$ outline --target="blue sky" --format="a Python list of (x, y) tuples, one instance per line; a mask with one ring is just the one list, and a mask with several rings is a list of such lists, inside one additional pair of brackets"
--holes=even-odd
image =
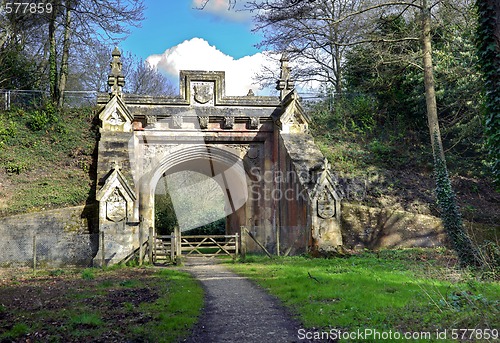
[(252, 32), (252, 14), (247, 11), (238, 11), (238, 6), (243, 7), (246, 1), (238, 0), (235, 8), (228, 10), (228, 0), (210, 0), (204, 10), (196, 9), (206, 0), (145, 0), (146, 9), (144, 14), (145, 18), (140, 28), (131, 28), (131, 34), (118, 46), (123, 50), (142, 58), (165, 75), (176, 88), (178, 81), (179, 70), (195, 70), (226, 71), (226, 95), (246, 95), (251, 88), (258, 95), (267, 95), (274, 90), (263, 89), (255, 77), (263, 68), (276, 69), (276, 61), (271, 61), (266, 53), (258, 50), (255, 46), (261, 39), (261, 35)]
[(260, 41), (261, 37), (251, 32), (251, 17), (249, 13), (244, 13), (234, 10), (228, 11), (227, 0), (212, 0), (204, 11), (195, 9), (197, 0), (146, 0), (145, 20), (140, 28), (132, 28), (132, 32), (126, 40), (120, 44), (121, 48), (145, 59), (150, 55), (163, 53), (164, 51), (185, 41), (196, 37), (202, 38), (225, 54), (237, 59), (246, 56), (253, 55), (259, 51), (253, 46)]
[[(140, 28), (131, 28), (131, 33), (126, 40), (119, 44), (119, 48), (142, 58), (165, 75), (176, 88), (179, 83), (179, 70), (188, 70), (225, 71), (226, 79), (226, 95), (246, 95), (250, 88), (257, 95), (276, 95), (275, 87), (263, 87), (258, 76), (265, 70), (279, 76), (279, 56), (269, 51), (261, 51), (254, 46), (262, 40), (261, 34), (252, 32), (252, 12), (237, 10), (244, 7), (246, 0), (237, 0), (235, 8), (228, 10), (228, 0), (210, 0), (204, 11), (195, 8), (206, 0), (145, 0), (146, 9), (144, 14), (145, 18)], [(306, 86), (297, 84), (299, 92)], [(307, 85), (308, 88), (318, 88), (318, 85)]]

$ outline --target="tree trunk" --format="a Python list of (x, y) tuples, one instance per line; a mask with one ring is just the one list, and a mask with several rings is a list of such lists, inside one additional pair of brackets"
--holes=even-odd
[[(432, 54), (431, 37), (431, 13), (426, 0), (422, 0), (422, 48), (423, 58), (424, 78), (425, 96), (426, 100), (428, 124), (431, 138), (431, 144), (433, 151), (433, 156), (439, 153), (441, 160), (445, 162), (444, 150), (443, 150), (439, 125), (437, 111), (437, 107), (434, 82)], [(434, 148), (439, 147), (439, 152)]]
[(67, 81), (68, 71), (68, 64), (70, 43), (71, 29), (71, 1), (69, 0), (66, 3), (66, 13), (64, 29), (63, 49), (62, 54), (61, 60), (60, 77), (58, 91), (58, 107), (63, 107), (64, 101), (64, 95)]
[(441, 217), (443, 225), (451, 244), (456, 252), (462, 266), (477, 266), (481, 264), (478, 252), (465, 231), (460, 212), (456, 204), (455, 194), (452, 188), (446, 164), (439, 126), (437, 111), (437, 107), (434, 83), (431, 38), (431, 12), (426, 0), (422, 0), (422, 44), (424, 75), (424, 81), (428, 123), (434, 160), (437, 202), (441, 212)]
[(58, 4), (55, 0), (53, 3), (53, 9), (49, 21), (49, 29), (48, 27), (49, 35), (49, 80), (50, 96), (53, 103), (56, 103), (58, 98), (57, 95), (58, 86), (57, 83), (58, 79), (57, 72), (56, 45), (56, 21), (58, 8)]

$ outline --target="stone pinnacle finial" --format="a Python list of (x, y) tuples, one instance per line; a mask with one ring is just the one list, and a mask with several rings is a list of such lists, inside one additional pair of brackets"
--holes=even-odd
[(111, 72), (108, 76), (108, 84), (110, 87), (110, 95), (114, 95), (122, 96), (122, 88), (125, 84), (125, 79), (122, 70), (121, 54), (117, 46), (112, 52), (112, 60), (110, 64)]
[(277, 82), (276, 90), (280, 90), (280, 99), (283, 100), (294, 88), (294, 81), (290, 80), (290, 75), (291, 69), (288, 65), (289, 59), (286, 51), (282, 56), (280, 60), (281, 64), (281, 73), (280, 78)]

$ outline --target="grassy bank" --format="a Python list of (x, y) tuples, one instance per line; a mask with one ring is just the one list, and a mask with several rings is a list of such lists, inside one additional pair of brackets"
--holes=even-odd
[(293, 257), (270, 259), (263, 257), (249, 257), (247, 263), (230, 265), (233, 270), (252, 279), (283, 301), (306, 327), (325, 330), (338, 329), (347, 332), (353, 332), (357, 330), (372, 329), (380, 331), (417, 332), (430, 332), (435, 334), (436, 330), (453, 329), (498, 329), (500, 325), (500, 283), (491, 281), (485, 281), (471, 274), (446, 266), (454, 260), (445, 250), (403, 250), (401, 251), (384, 251), (377, 253), (366, 253), (346, 258), (324, 259), (312, 259), (304, 257)]
[(60, 270), (53, 271), (43, 276), (23, 278), (11, 278), (0, 280), (0, 341), (24, 342), (29, 341), (71, 342), (95, 340), (102, 341), (121, 341), (176, 342), (189, 334), (191, 328), (197, 320), (203, 301), (203, 291), (197, 282), (186, 273), (169, 269), (157, 270), (146, 268), (123, 268), (104, 271), (91, 269), (75, 272)]
[(16, 109), (6, 112), (0, 111), (0, 119), (4, 125), (0, 128), (0, 216), (26, 212), (39, 211), (45, 209), (84, 204), (89, 198), (93, 198), (92, 185), (95, 175), (95, 151), (97, 139), (97, 130), (94, 119), (95, 115), (93, 108), (70, 109), (60, 112), (50, 108), (28, 110)]

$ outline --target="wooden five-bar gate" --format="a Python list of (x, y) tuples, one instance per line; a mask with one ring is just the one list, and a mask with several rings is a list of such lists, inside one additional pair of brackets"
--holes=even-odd
[(235, 260), (239, 253), (239, 235), (182, 235), (179, 229), (176, 228), (173, 234), (169, 235), (155, 235), (151, 227), (149, 234), (148, 246), (149, 260), (155, 263), (176, 263), (180, 257), (201, 257), (212, 258), (218, 256), (230, 256)]

